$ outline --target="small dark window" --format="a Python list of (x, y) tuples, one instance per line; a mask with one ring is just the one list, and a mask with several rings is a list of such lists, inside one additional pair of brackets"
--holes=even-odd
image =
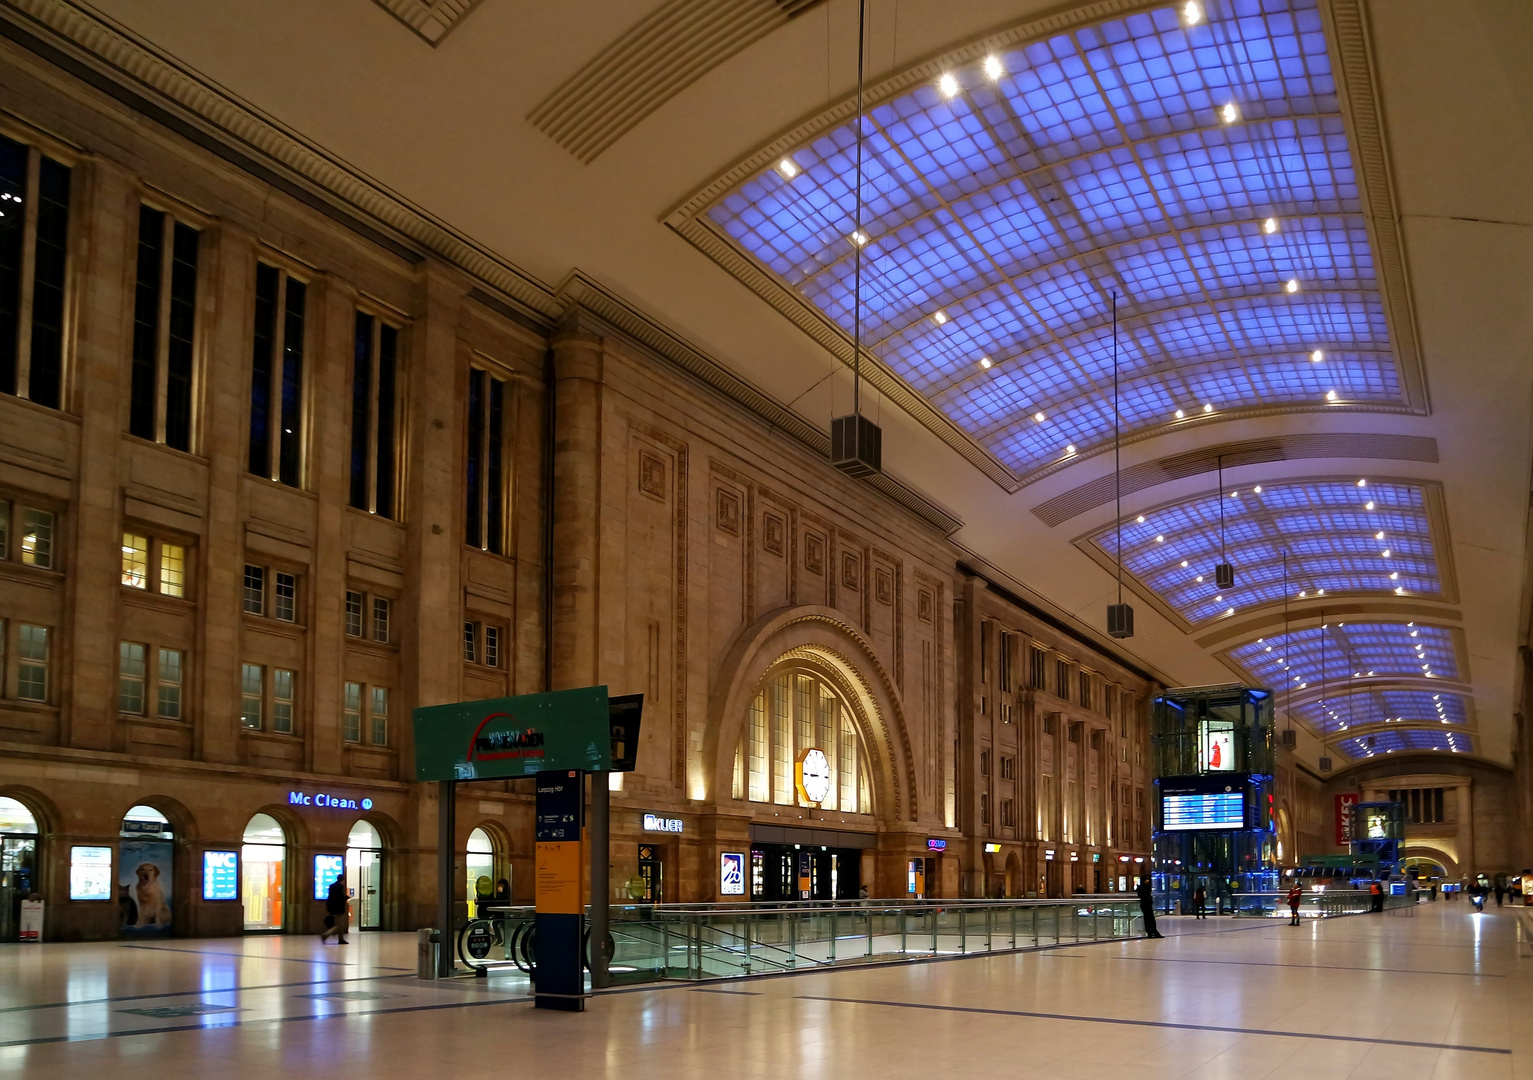
[(363, 637), (364, 606), (365, 598), (363, 592), (348, 590), (345, 595), (346, 635), (353, 637)]
[(265, 614), (265, 568), (247, 564), (244, 569), (243, 606), (246, 613), (260, 616)]
[(390, 518), (395, 516), (395, 411), (397, 329), (366, 313), (356, 314), (353, 367), (349, 505)]
[(262, 263), (257, 264), (248, 466), (251, 473), (294, 487), (300, 486), (302, 467), (305, 305), (306, 286), (275, 267)]
[(505, 510), (505, 471), (503, 457), (505, 382), (476, 367), (470, 371), (469, 390), (468, 442), (466, 464), (466, 540), (469, 545), (496, 554), (504, 554)]
[(291, 622), (296, 621), (296, 580), (295, 575), (279, 572), (275, 576), (274, 603), (274, 617), (280, 620)]

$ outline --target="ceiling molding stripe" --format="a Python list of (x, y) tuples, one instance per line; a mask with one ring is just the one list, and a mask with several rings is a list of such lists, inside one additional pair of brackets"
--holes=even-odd
[[(1218, 444), (1137, 464), (1122, 471), (1122, 493), (1126, 495), (1191, 476), (1215, 472), (1220, 458), (1226, 470), (1249, 465), (1310, 458), (1403, 460), (1435, 463), (1439, 461), (1437, 441), (1431, 437), (1365, 433), (1317, 433), (1313, 434), (1290, 434)], [(1075, 487), (1033, 507), (1033, 514), (1053, 528), (1079, 515), (1115, 500), (1114, 477), (1109, 474)]]
[[(617, 37), (527, 113), (526, 120), (583, 163), (588, 165), (619, 139), (687, 87), (741, 51), (825, 0), (669, 0), (621, 32)], [(413, 0), (389, 0), (391, 5)]]
[(374, 0), (377, 4), (400, 21), (433, 48), (439, 45), (446, 37), (482, 0)]
[[(829, 460), (830, 437), (804, 418), (586, 276), (577, 272), (562, 284), (557, 294), (566, 307), (566, 320), (588, 313), (654, 358), (672, 364), (810, 450), (815, 456)], [(948, 537), (964, 525), (961, 519), (900, 480), (884, 472), (867, 479), (868, 486)]]
[(198, 75), (86, 5), (58, 0), (7, 0), (0, 8), (0, 30), (13, 42), (225, 160), (327, 214), (400, 257), (417, 263), (424, 251), (454, 265), (549, 323), (559, 314), (552, 290), (539, 280), (283, 126), (231, 92)]

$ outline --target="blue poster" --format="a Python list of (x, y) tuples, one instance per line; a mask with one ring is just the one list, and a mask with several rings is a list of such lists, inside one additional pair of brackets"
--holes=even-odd
[(341, 878), (344, 872), (344, 856), (320, 854), (314, 856), (314, 900), (326, 900), (331, 883)]
[(203, 876), (202, 887), (204, 900), (238, 900), (238, 856), (236, 851), (210, 851), (203, 852)]
[(124, 840), (119, 844), (118, 901), (121, 919), (121, 933), (125, 936), (166, 936), (173, 931), (172, 896), (173, 874), (173, 842), (165, 840)]

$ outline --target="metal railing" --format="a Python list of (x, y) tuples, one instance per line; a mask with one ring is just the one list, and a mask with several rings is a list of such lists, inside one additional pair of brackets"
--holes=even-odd
[[(1143, 932), (1138, 905), (1130, 900), (1073, 899), (1067, 900), (864, 901), (831, 903), (650, 905), (613, 906), (610, 917), (612, 952), (609, 968), (617, 982), (657, 979), (699, 980), (817, 969), (859, 963), (987, 953), (1132, 937)], [(490, 912), (499, 923), (500, 939), (486, 956), (474, 961), (460, 951), (460, 958), (475, 966), (514, 962), (525, 971), (535, 960), (531, 908), (507, 907)]]
[[(1329, 918), (1338, 916), (1369, 913), (1374, 898), (1365, 890), (1334, 890), (1328, 889), (1323, 892), (1306, 892), (1302, 898), (1299, 913), (1301, 919)], [(1234, 893), (1234, 916), (1249, 918), (1292, 918), (1285, 892)], [(1414, 898), (1406, 895), (1386, 895), (1382, 897), (1385, 912), (1405, 911), (1408, 915), (1414, 911)]]

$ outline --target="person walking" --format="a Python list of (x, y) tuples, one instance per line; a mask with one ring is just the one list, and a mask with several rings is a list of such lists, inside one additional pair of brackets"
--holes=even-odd
[(346, 934), (349, 924), (349, 900), (345, 884), (339, 877), (330, 884), (325, 902), (327, 914), (324, 921), (325, 927), (320, 936), (322, 942), (333, 933), (337, 936), (337, 944), (348, 944)]
[(1196, 919), (1206, 919), (1206, 903), (1207, 895), (1205, 886), (1200, 882), (1195, 889), (1192, 899)]
[(1165, 937), (1156, 928), (1153, 896), (1149, 875), (1141, 876), (1136, 892), (1141, 909), (1146, 937), (1152, 939), (1157, 939)]
[(1383, 891), (1381, 883), (1375, 880), (1370, 883), (1369, 889), (1370, 897), (1370, 912), (1382, 912), (1383, 908)]
[(1296, 926), (1301, 925), (1299, 912), (1303, 893), (1301, 884), (1295, 880), (1287, 895), (1287, 903), (1291, 911), (1291, 925)]
[(1496, 876), (1494, 889), (1496, 900), (1496, 905), (1498, 908), (1503, 906), (1503, 901), (1506, 893), (1505, 880), (1501, 874)]

